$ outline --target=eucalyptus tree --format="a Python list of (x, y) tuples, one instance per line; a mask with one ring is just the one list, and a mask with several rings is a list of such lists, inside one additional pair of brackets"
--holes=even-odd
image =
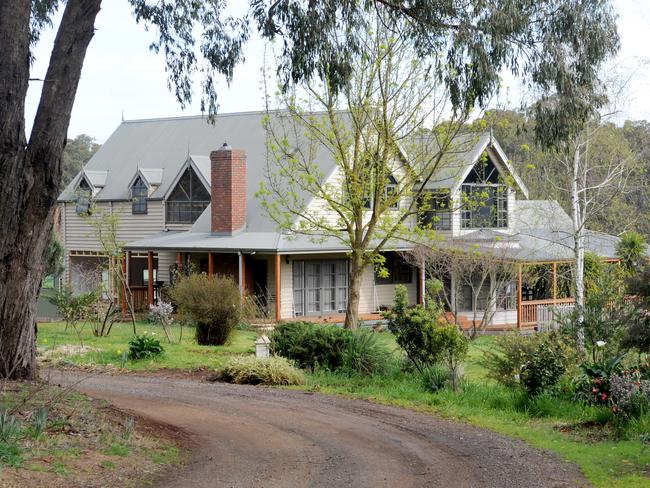
[[(589, 107), (599, 104), (597, 66), (619, 46), (614, 17), (609, 0), (413, 0), (249, 0), (247, 10), (239, 16), (228, 13), (228, 0), (129, 0), (136, 20), (157, 33), (151, 49), (164, 55), (171, 87), (182, 106), (187, 104), (193, 96), (192, 80), (200, 79), (202, 108), (213, 114), (219, 106), (215, 82), (221, 76), (231, 81), (235, 65), (244, 61), (243, 47), (255, 29), (267, 40), (278, 39), (281, 47), (279, 73), (286, 85), (318, 76), (334, 86), (343, 87), (354, 70), (353, 61), (362, 48), (354, 36), (355, 28), (369, 12), (380, 11), (412, 24), (407, 38), (423, 64), (444, 56), (448, 69), (433, 73), (448, 86), (452, 105), (463, 112), (486, 102), (498, 87), (500, 70), (507, 68), (547, 94), (561, 94), (561, 104), (549, 108), (542, 104), (538, 108), (542, 114), (558, 119), (557, 129), (546, 134), (545, 141), (557, 141), (578, 128), (586, 120)], [(35, 313), (56, 199), (60, 191), (62, 154), (66, 141), (68, 125), (86, 51), (93, 35), (102, 0), (78, 0), (65, 3), (45, 76), (35, 74), (42, 84), (41, 97), (30, 134), (26, 134), (25, 105), (33, 47), (63, 1), (58, 0), (0, 0), (0, 178), (5, 188), (0, 194), (0, 262), (0, 377), (31, 378), (35, 375)]]

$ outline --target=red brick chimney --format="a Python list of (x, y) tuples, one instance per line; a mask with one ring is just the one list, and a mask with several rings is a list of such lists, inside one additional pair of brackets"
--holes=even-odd
[(226, 142), (219, 150), (212, 151), (210, 155), (211, 165), (211, 229), (213, 233), (222, 234), (231, 234), (244, 229), (246, 222), (246, 191), (247, 187), (246, 172), (246, 153), (242, 150), (233, 150)]

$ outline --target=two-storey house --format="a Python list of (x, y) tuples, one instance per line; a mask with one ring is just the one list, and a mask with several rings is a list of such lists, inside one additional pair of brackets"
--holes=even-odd
[[(106, 258), (90, 223), (100, 211), (119, 215), (118, 239), (124, 242), (128, 278), (136, 303), (143, 307), (155, 301), (158, 288), (172, 279), (174, 270), (192, 268), (202, 272), (229, 274), (239, 282), (242, 293), (254, 295), (280, 320), (304, 317), (340, 322), (347, 304), (347, 249), (332, 238), (316, 242), (305, 237), (286, 235), (265, 215), (255, 194), (265, 177), (268, 160), (263, 112), (218, 115), (213, 126), (203, 116), (124, 121), (60, 196), (61, 234), (66, 250), (66, 279), (78, 290), (107, 277), (101, 270)], [(431, 192), (430, 205), (421, 218), (431, 220), (441, 236), (468, 246), (484, 245), (488, 241), (507, 247), (507, 259), (520, 263), (545, 263), (553, 267), (571, 260), (571, 221), (555, 201), (528, 201), (528, 192), (496, 140), (489, 134), (473, 137), (425, 190)], [(388, 278), (377, 276), (370, 265), (363, 273), (360, 307), (361, 316), (368, 318), (393, 302), (395, 286), (404, 283), (414, 304), (424, 296), (424, 276), (421, 269), (408, 265), (399, 255), (413, 246), (404, 242), (386, 249)], [(511, 299), (497, 301), (503, 309), (493, 314), (490, 326), (496, 329), (535, 326), (537, 305), (557, 302), (557, 297), (537, 297), (520, 278), (502, 288)], [(606, 258), (614, 258), (617, 238), (589, 232), (587, 247)], [(468, 317), (475, 314), (477, 305), (471, 298), (457, 310)], [(325, 158), (319, 164), (322, 172), (336, 178), (335, 164)], [(481, 205), (467, 204), (476, 193), (481, 195)], [(313, 201), (313, 211), (321, 211), (319, 202)]]

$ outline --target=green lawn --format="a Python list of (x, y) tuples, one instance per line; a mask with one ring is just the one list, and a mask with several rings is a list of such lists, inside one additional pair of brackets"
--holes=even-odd
[[(433, 394), (426, 391), (417, 376), (406, 374), (395, 368), (389, 375), (369, 377), (363, 376), (352, 377), (341, 374), (322, 372), (307, 375), (307, 385), (299, 388), (330, 394), (340, 394), (414, 409), (465, 421), (525, 440), (532, 445), (559, 453), (562, 458), (577, 463), (591, 482), (598, 487), (650, 487), (650, 446), (644, 449), (639, 439), (639, 433), (650, 431), (649, 417), (628, 429), (627, 439), (614, 441), (613, 430), (607, 423), (612, 415), (605, 407), (584, 407), (565, 398), (541, 397), (531, 401), (520, 392), (502, 387), (487, 378), (479, 359), (485, 350), (493, 346), (494, 338), (487, 336), (473, 342), (464, 369), (467, 382), (460, 393), (445, 391)], [(138, 323), (138, 332), (154, 332), (163, 342), (166, 352), (165, 356), (154, 361), (126, 362), (123, 367), (134, 370), (154, 370), (164, 368), (197, 369), (219, 367), (229, 356), (253, 353), (254, 332), (236, 330), (230, 344), (220, 347), (198, 346), (194, 340), (193, 329), (185, 329), (181, 344), (166, 344), (161, 328), (144, 323)], [(81, 355), (68, 356), (66, 360), (76, 364), (111, 364), (118, 366), (132, 334), (131, 324), (117, 324), (109, 337), (95, 338), (87, 328), (83, 333), (84, 344), (99, 350)], [(65, 332), (63, 324), (39, 324), (38, 346), (43, 350), (51, 350), (65, 344), (80, 344), (73, 330)], [(393, 335), (383, 332), (378, 338), (386, 347), (399, 354)], [(173, 329), (174, 337), (178, 338), (179, 329), (176, 325)]]
[(94, 337), (89, 326), (83, 328), (81, 336), (85, 347), (92, 348), (88, 353), (67, 355), (61, 350), (63, 345), (80, 346), (80, 339), (71, 327), (66, 331), (63, 323), (42, 323), (38, 325), (38, 337), (37, 344), (41, 352), (53, 355), (53, 359), (61, 360), (80, 365), (108, 365), (121, 366), (133, 370), (184, 369), (192, 370), (202, 368), (214, 369), (222, 364), (229, 356), (253, 353), (256, 333), (238, 330), (234, 331), (230, 343), (224, 346), (199, 346), (195, 341), (193, 328), (184, 327), (182, 341), (177, 343), (180, 333), (180, 327), (176, 325), (172, 326), (172, 333), (176, 342), (168, 344), (161, 328), (145, 322), (137, 322), (136, 327), (138, 333), (153, 333), (162, 342), (165, 352), (163, 356), (154, 360), (130, 361), (123, 362), (123, 355), (128, 349), (128, 342), (133, 336), (132, 323), (116, 323), (108, 337)]

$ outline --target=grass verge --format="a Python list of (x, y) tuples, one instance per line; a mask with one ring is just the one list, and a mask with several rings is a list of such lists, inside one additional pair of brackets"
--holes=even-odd
[(4, 487), (45, 486), (51, 487), (96, 486), (142, 486), (152, 482), (168, 465), (178, 463), (180, 459), (177, 445), (168, 439), (159, 437), (157, 431), (112, 408), (105, 402), (96, 401), (78, 393), (40, 382), (7, 382), (0, 383), (0, 455), (0, 485)]
[(136, 371), (149, 371), (163, 369), (181, 369), (185, 370), (214, 369), (224, 364), (230, 357), (254, 352), (254, 341), (256, 333), (248, 331), (234, 330), (229, 344), (222, 346), (201, 346), (197, 344), (194, 335), (194, 328), (183, 327), (182, 340), (178, 341), (182, 334), (179, 325), (171, 326), (174, 343), (168, 344), (161, 328), (145, 322), (138, 322), (136, 326), (138, 334), (145, 332), (154, 333), (164, 346), (165, 352), (162, 356), (154, 359), (138, 361), (124, 360), (124, 354), (128, 349), (128, 342), (134, 336), (131, 323), (116, 323), (108, 337), (94, 337), (88, 326), (81, 331), (84, 349), (80, 348), (80, 340), (72, 327), (65, 331), (65, 325), (61, 323), (39, 323), (37, 342), (40, 362), (45, 365), (110, 366)]

